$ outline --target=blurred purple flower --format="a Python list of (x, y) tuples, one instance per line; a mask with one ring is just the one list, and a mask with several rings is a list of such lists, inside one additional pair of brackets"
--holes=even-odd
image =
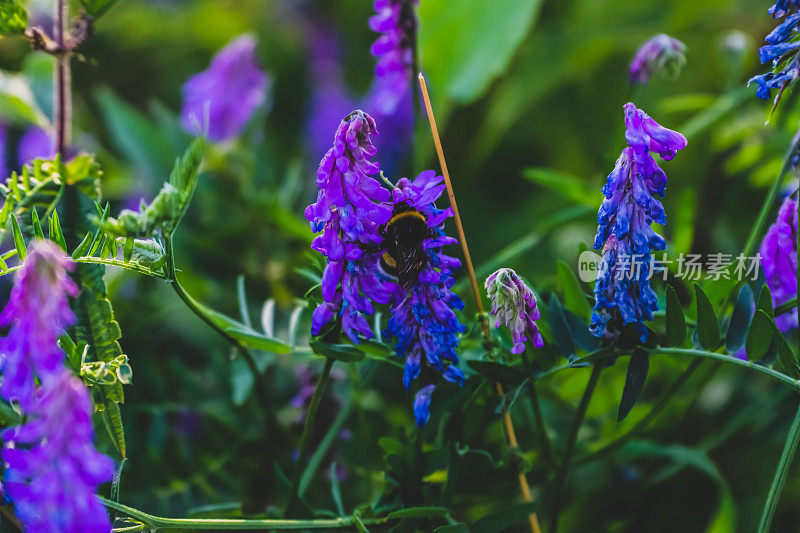
[[(88, 392), (80, 380), (64, 367), (64, 354), (57, 344), (57, 338), (75, 319), (68, 305), (67, 295), (77, 296), (77, 288), (67, 273), (72, 264), (59, 247), (49, 241), (36, 241), (30, 248), (22, 269), (17, 273), (9, 301), (0, 315), (0, 325), (10, 325), (10, 332), (0, 342), (2, 381), (0, 392), (5, 400), (18, 402), (27, 417), (25, 425), (5, 430), (1, 435), (6, 446), (1, 455), (5, 463), (5, 488), (27, 532), (109, 532), (111, 527), (105, 508), (95, 496), (98, 485), (111, 479), (114, 473), (113, 461), (95, 451), (92, 441), (93, 429), (91, 415), (93, 411)], [(35, 378), (41, 384), (35, 387)]]
[(365, 105), (374, 116), (384, 135), (377, 144), (381, 152), (385, 170), (394, 171), (394, 167), (403, 157), (413, 138), (414, 120), (414, 93), (412, 84), (416, 76), (414, 61), (417, 33), (417, 19), (413, 9), (419, 0), (375, 0), (374, 7), (376, 14), (369, 19), (369, 25), (372, 30), (381, 34), (371, 47), (371, 53), (377, 58), (374, 81)]
[(632, 323), (636, 325), (641, 341), (647, 340), (647, 332), (644, 322), (652, 319), (657, 307), (657, 297), (650, 285), (650, 249), (664, 250), (665, 240), (653, 231), (650, 223), (666, 224), (666, 218), (663, 206), (656, 198), (663, 196), (666, 185), (666, 175), (656, 162), (650, 152), (658, 153), (663, 160), (671, 160), (677, 152), (686, 146), (686, 139), (678, 132), (664, 128), (630, 102), (624, 106), (626, 131), (625, 136), (629, 146), (624, 149), (602, 190), (605, 198), (598, 212), (598, 227), (594, 247), (602, 250), (603, 256), (594, 292), (596, 300), (591, 328), (593, 334), (613, 342), (626, 324)]
[(761, 63), (772, 63), (772, 71), (752, 77), (748, 82), (748, 86), (755, 82), (757, 86), (756, 94), (758, 98), (765, 99), (770, 97), (772, 89), (777, 89), (778, 93), (774, 101), (777, 106), (784, 89), (795, 81), (800, 75), (800, 57), (797, 50), (800, 43), (797, 39), (797, 33), (800, 28), (800, 13), (797, 13), (800, 3), (795, 0), (778, 0), (767, 12), (777, 19), (790, 15), (764, 38), (767, 44), (759, 48), (759, 56)]
[(18, 148), (18, 162), (20, 166), (27, 164), (38, 158), (43, 158), (48, 159), (54, 157), (55, 152), (53, 143), (53, 139), (50, 133), (39, 127), (35, 126), (28, 129), (20, 138)]
[(340, 314), (343, 330), (354, 343), (359, 343), (359, 332), (367, 339), (373, 336), (365, 316), (374, 313), (373, 303), (388, 303), (392, 286), (378, 279), (375, 254), (366, 254), (362, 245), (380, 243), (378, 227), (389, 220), (390, 208), (377, 202), (389, 201), (390, 193), (372, 176), (378, 172), (380, 166), (368, 159), (376, 153), (370, 137), (377, 134), (374, 119), (362, 111), (355, 110), (342, 120), (334, 136), (334, 144), (321, 161), (317, 176), (318, 194), (317, 201), (306, 208), (305, 214), (315, 232), (324, 231), (312, 242), (312, 248), (326, 256), (327, 262), (322, 279), (322, 294), (324, 302), (313, 311), (312, 332), (317, 335), (322, 327)]
[(373, 5), (376, 12), (369, 20), (370, 29), (382, 35), (372, 44), (371, 52), (378, 60), (375, 69), (375, 82), (372, 101), (375, 106), (375, 113), (385, 116), (394, 114), (406, 96), (412, 92), (412, 73), (417, 26), (417, 22), (414, 7), (418, 0), (375, 0)]
[[(460, 261), (441, 252), (443, 246), (456, 243), (456, 239), (446, 236), (444, 229), (444, 221), (453, 214), (451, 209), (441, 210), (434, 205), (445, 189), (442, 176), (437, 176), (434, 171), (424, 171), (413, 182), (405, 178), (399, 180), (393, 194), (393, 205), (404, 203), (422, 213), (433, 235), (422, 242), (427, 258), (427, 263), (413, 287), (408, 292), (397, 285), (393, 296), (393, 304), (385, 335), (397, 337), (396, 350), (397, 355), (406, 359), (403, 381), (406, 388), (410, 389), (412, 382), (422, 374), (424, 381), (430, 381), (437, 371), (447, 381), (463, 384), (464, 376), (458, 365), (457, 350), (464, 327), (458, 320), (453, 310), (461, 310), (464, 305), (457, 295), (450, 290), (454, 283), (452, 271), (460, 266)], [(426, 382), (417, 394), (414, 407), (416, 421), (420, 427), (428, 421), (430, 400), (435, 384)]]
[(330, 132), (336, 128), (343, 116), (356, 107), (356, 102), (349, 94), (344, 84), (339, 59), (340, 52), (339, 42), (332, 32), (318, 30), (313, 34), (310, 50), (310, 69), (313, 86), (310, 108), (310, 117), (307, 125), (310, 150), (314, 158), (319, 157), (327, 151), (330, 146)]
[(499, 327), (503, 322), (510, 329), (514, 345), (510, 353), (517, 354), (522, 353), (525, 349), (525, 342), (531, 337), (534, 347), (539, 348), (543, 347), (543, 339), (535, 322), (541, 317), (533, 292), (517, 274), (511, 268), (501, 268), (489, 276), (484, 283), (487, 293), (492, 302), (492, 308), (491, 313), (498, 318), (495, 327)]
[(37, 376), (45, 387), (53, 377), (60, 375), (63, 368), (64, 354), (56, 343), (56, 338), (75, 320), (66, 296), (77, 296), (78, 289), (67, 273), (73, 268), (72, 263), (58, 246), (49, 241), (36, 241), (31, 247), (21, 270), (17, 273), (9, 301), (0, 315), (0, 326), (11, 326), (8, 335), (0, 340), (0, 368), (3, 378), (0, 384), (0, 393), (6, 400), (19, 402), (24, 411), (29, 410), (34, 400), (34, 381)]
[(270, 84), (269, 78), (259, 67), (256, 56), (256, 39), (251, 35), (243, 35), (234, 39), (215, 55), (208, 69), (189, 78), (183, 86), (183, 106), (181, 114), (183, 127), (190, 133), (195, 133), (196, 124), (203, 124), (207, 116), (209, 123), (208, 138), (214, 141), (223, 141), (231, 139), (239, 134), (258, 108), (265, 104)]
[[(797, 296), (797, 244), (798, 202), (796, 198), (787, 197), (781, 206), (776, 220), (768, 230), (760, 248), (761, 264), (765, 274), (766, 282), (770, 289), (774, 307), (784, 304)], [(782, 332), (798, 326), (798, 313), (796, 308), (775, 318), (776, 324)]]
[(673, 76), (677, 76), (686, 61), (685, 56), (686, 46), (680, 41), (666, 34), (658, 34), (647, 41), (639, 48), (630, 65), (629, 74), (631, 83), (646, 84), (652, 75), (666, 71)]
[(112, 479), (115, 469), (111, 459), (97, 452), (93, 445), (92, 404), (87, 389), (79, 379), (62, 367), (59, 373), (51, 376), (36, 392), (27, 414), (27, 422), (21, 426), (7, 429), (1, 434), (6, 446), (2, 453), (2, 458), (6, 465), (5, 476), (5, 488), (14, 505), (17, 516), (28, 532), (109, 533), (111, 526), (105, 507), (96, 496), (98, 486)]

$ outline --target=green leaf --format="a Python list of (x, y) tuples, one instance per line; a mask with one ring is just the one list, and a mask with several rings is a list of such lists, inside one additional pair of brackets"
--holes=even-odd
[(238, 352), (231, 362), (230, 372), (231, 398), (232, 403), (236, 406), (241, 406), (245, 404), (253, 389), (255, 382), (255, 377), (249, 366), (243, 357)]
[(14, 244), (18, 255), (21, 261), (24, 261), (26, 258), (26, 246), (16, 217), (12, 213), (11, 217), (13, 237)]
[(225, 328), (225, 332), (247, 347), (257, 350), (265, 351), (277, 354), (287, 354), (291, 352), (291, 347), (287, 344), (279, 340), (272, 338), (248, 328), (242, 324), (234, 327)]
[(645, 350), (639, 349), (635, 349), (630, 358), (621, 400), (618, 411), (617, 421), (620, 422), (627, 416), (638, 400), (644, 387), (649, 368), (649, 355)]
[(57, 211), (53, 211), (49, 221), (49, 238), (60, 246), (66, 253), (67, 247), (64, 235), (61, 226), (59, 217)]
[(441, 526), (435, 529), (433, 533), (470, 533), (470, 529), (468, 525), (463, 523), (453, 524), (454, 525)]
[(96, 19), (106, 12), (117, 3), (118, 0), (80, 0), (82, 5), (90, 15)]
[(677, 346), (683, 346), (686, 336), (686, 326), (684, 314), (676, 292), (672, 285), (666, 284), (666, 334), (670, 345)]
[(109, 88), (103, 88), (95, 94), (106, 126), (110, 134), (110, 140), (130, 164), (134, 166), (138, 172), (153, 180), (161, 180), (169, 171), (176, 151), (182, 150), (184, 146), (175, 146), (165, 131), (152, 122), (139, 111), (114, 94)]
[(758, 309), (755, 313), (749, 327), (746, 339), (746, 354), (748, 359), (752, 361), (756, 361), (762, 358), (767, 352), (772, 341), (773, 333), (773, 321), (763, 309)]
[(774, 319), (774, 312), (771, 294), (771, 291), (768, 285), (765, 283), (762, 287), (756, 308), (764, 311), (770, 318)]
[(523, 521), (531, 514), (536, 512), (537, 505), (534, 501), (529, 503), (518, 504), (490, 514), (476, 521), (470, 529), (471, 533), (499, 533)]
[(565, 299), (565, 307), (579, 317), (587, 321), (591, 315), (592, 310), (588, 303), (580, 283), (574, 272), (565, 261), (559, 260), (557, 264), (557, 270), (558, 286)]
[(754, 302), (752, 290), (749, 285), (745, 284), (739, 291), (732, 315), (730, 321), (725, 342), (726, 349), (729, 353), (733, 354), (739, 351), (745, 343), (749, 326), (751, 321), (751, 315)]
[(108, 433), (111, 437), (112, 441), (118, 452), (123, 459), (126, 457), (126, 448), (124, 430), (121, 417), (121, 413), (117, 402), (107, 400), (103, 391), (104, 387), (97, 387), (95, 395), (101, 397), (100, 401), (104, 408), (101, 411), (101, 417)]
[(22, 3), (17, 0), (0, 0), (0, 34), (7, 35), (23, 33), (27, 25), (27, 13)]
[(135, 239), (132, 235), (125, 238), (124, 246), (123, 259), (125, 263), (129, 263), (132, 257), (135, 241)]
[(31, 211), (32, 225), (34, 232), (34, 236), (35, 238), (44, 240), (44, 236), (36, 208), (32, 208)]
[(596, 188), (587, 181), (571, 174), (559, 170), (546, 168), (528, 168), (523, 171), (523, 177), (551, 190), (561, 195), (572, 203), (577, 204), (582, 204), (597, 209), (600, 203)]
[(434, 94), (438, 91), (462, 103), (474, 101), (488, 88), (493, 79), (505, 71), (516, 49), (530, 29), (537, 16), (542, 0), (497, 0), (490, 2), (483, 0), (426, 0), (419, 5), (420, 26), (419, 40), (422, 62), (429, 77)]
[(521, 384), (526, 378), (525, 374), (515, 368), (492, 361), (467, 360), (467, 365), (478, 373), (487, 378), (505, 385), (515, 387)]
[[(75, 310), (77, 321), (75, 328), (76, 344), (87, 344), (94, 361), (111, 362), (124, 355), (120, 346), (121, 330), (115, 318), (112, 305), (107, 296), (106, 284), (103, 278), (106, 269), (99, 265), (77, 264), (78, 279), (80, 283), (80, 292)], [(100, 403), (98, 407), (104, 412), (103, 418), (110, 435), (122, 457), (126, 457), (126, 449), (120, 411), (116, 404), (124, 402), (124, 395), (122, 383), (116, 382), (108, 385), (100, 385), (93, 387), (95, 401)]]
[(359, 362), (365, 358), (365, 353), (361, 350), (349, 344), (334, 344), (321, 341), (314, 341), (309, 344), (315, 354), (321, 355), (332, 359), (344, 362)]
[(797, 354), (785, 338), (773, 320), (772, 324), (773, 330), (773, 340), (777, 347), (778, 357), (779, 369), (785, 373), (796, 379), (800, 379), (800, 361)]
[(387, 519), (392, 520), (392, 519), (411, 518), (430, 518), (447, 516), (449, 513), (448, 509), (443, 507), (410, 507), (393, 512), (387, 515)]
[(584, 350), (591, 352), (597, 350), (601, 344), (601, 339), (591, 334), (589, 327), (585, 321), (569, 311), (565, 311), (564, 315), (574, 340), (577, 345)]
[(697, 306), (698, 338), (700, 345), (707, 350), (712, 350), (716, 349), (720, 342), (721, 334), (718, 319), (708, 298), (699, 285), (695, 284), (695, 289)]
[(564, 356), (574, 355), (575, 351), (575, 346), (563, 309), (557, 296), (553, 293), (548, 304), (549, 316), (549, 322), (556, 345)]

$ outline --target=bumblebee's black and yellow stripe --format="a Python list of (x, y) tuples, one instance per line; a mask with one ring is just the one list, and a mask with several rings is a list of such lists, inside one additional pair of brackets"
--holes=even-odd
[(379, 260), (380, 269), (387, 277), (397, 280), (404, 289), (410, 289), (416, 282), (427, 261), (427, 257), (423, 248), (423, 241), (429, 234), (426, 216), (405, 202), (401, 202), (394, 206), (390, 220), (382, 230), (383, 243), (382, 247), (384, 251)]

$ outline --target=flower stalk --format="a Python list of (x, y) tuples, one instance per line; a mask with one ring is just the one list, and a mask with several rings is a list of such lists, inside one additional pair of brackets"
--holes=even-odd
[(297, 462), (291, 485), (289, 498), (286, 505), (284, 516), (289, 516), (294, 513), (299, 502), (299, 497), (298, 493), (302, 474), (308, 457), (314, 425), (321, 400), (329, 379), (334, 360), (331, 358), (326, 358), (324, 367), (320, 375), (314, 392), (310, 402), (301, 439)]
[(765, 503), (758, 530), (759, 533), (768, 533), (779, 501), (780, 495), (785, 484), (791, 464), (800, 441), (800, 407), (799, 407), (789, 431), (782, 454), (781, 458), (778, 464), (772, 484)]
[[(478, 284), (459, 213), (440, 138), (424, 77), (421, 72), (417, 75), (435, 146), (445, 182), (448, 196), (453, 212), (459, 241), (465, 260), (473, 294), (475, 300), (484, 341), (487, 346), (491, 343), (491, 332), (482, 301)], [(503, 410), (504, 423), (510, 447), (518, 450), (518, 444), (509, 410)], [(530, 488), (524, 472), (519, 472), (520, 489), (525, 502), (532, 502), (533, 500)], [(539, 533), (541, 531), (536, 513), (531, 513), (528, 517), (532, 533)], [(495, 386), (498, 395), (502, 396), (504, 392), (502, 385), (496, 381)]]

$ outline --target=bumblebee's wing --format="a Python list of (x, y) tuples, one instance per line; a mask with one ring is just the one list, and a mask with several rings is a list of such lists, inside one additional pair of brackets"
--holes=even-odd
[(397, 276), (402, 287), (407, 290), (412, 288), (418, 280), (419, 275), (425, 266), (427, 258), (421, 246), (412, 250), (407, 254), (403, 254), (398, 265)]

